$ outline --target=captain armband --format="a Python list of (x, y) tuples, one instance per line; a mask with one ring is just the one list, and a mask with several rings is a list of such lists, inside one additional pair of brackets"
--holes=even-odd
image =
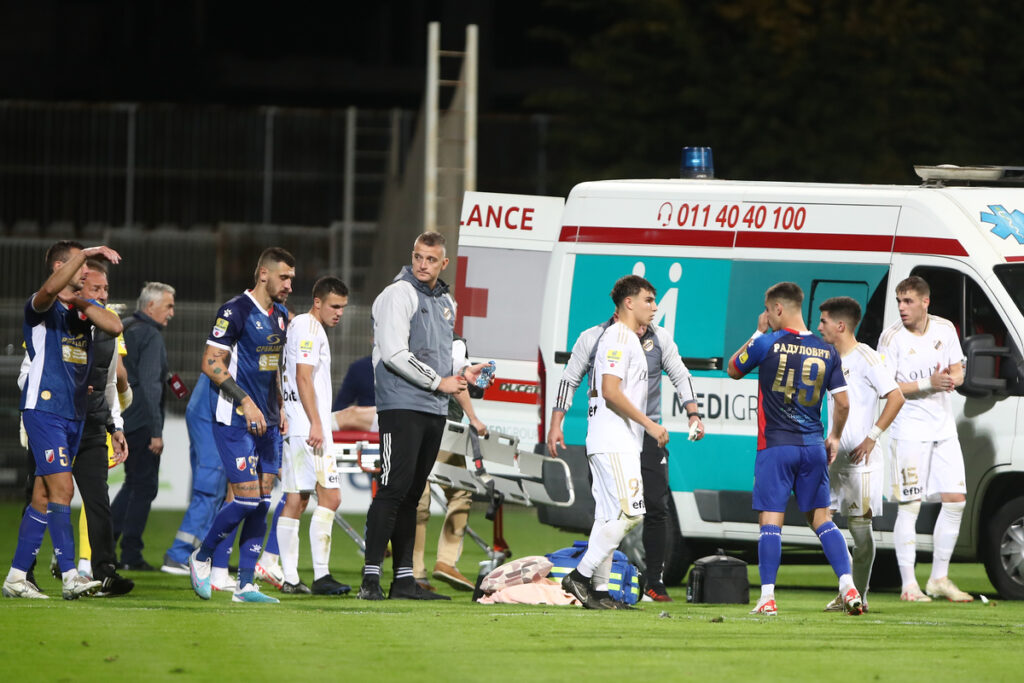
[(219, 385), (220, 394), (227, 396), (240, 405), (249, 396), (237, 383), (233, 378), (229, 377)]

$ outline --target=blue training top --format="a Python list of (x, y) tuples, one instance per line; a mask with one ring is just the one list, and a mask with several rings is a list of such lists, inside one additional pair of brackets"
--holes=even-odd
[[(287, 312), (283, 305), (274, 303), (269, 311), (263, 310), (248, 291), (231, 299), (218, 310), (214, 326), (206, 343), (231, 352), (229, 373), (243, 390), (249, 395), (263, 414), (268, 426), (280, 425), (280, 409), (278, 398), (278, 371), (286, 338)], [(236, 406), (232, 400), (215, 390), (210, 390), (211, 407), (219, 424), (246, 427), (240, 406)]]
[(87, 412), (87, 381), (92, 359), (92, 322), (82, 313), (56, 300), (47, 311), (38, 312), (31, 306), (34, 295), (26, 302), (23, 329), (24, 341), (31, 363), (29, 372), (21, 395), (20, 410), (40, 410), (75, 420), (84, 420)]
[(736, 358), (735, 368), (745, 374), (757, 366), (759, 370), (758, 415), (758, 450), (779, 445), (812, 445), (823, 444), (823, 428), (821, 420), (821, 404), (825, 390), (832, 391), (846, 386), (839, 354), (834, 347), (808, 332), (801, 333), (790, 328), (769, 332), (757, 338)]

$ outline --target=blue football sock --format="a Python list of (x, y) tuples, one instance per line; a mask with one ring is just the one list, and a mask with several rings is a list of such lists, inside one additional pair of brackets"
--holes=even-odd
[(62, 573), (76, 568), (73, 529), (70, 518), (71, 511), (70, 506), (51, 502), (47, 504), (47, 523), (59, 567)]
[(12, 564), (14, 568), (23, 571), (28, 571), (31, 567), (34, 559), (42, 543), (47, 527), (47, 515), (39, 512), (30, 506), (25, 509), (18, 533), (18, 540)]
[(837, 577), (851, 573), (850, 557), (845, 540), (841, 532), (831, 520), (818, 527), (815, 531), (820, 541), (825, 554)]
[(235, 526), (221, 542), (217, 545), (212, 557), (212, 567), (226, 568), (229, 566), (230, 556), (233, 550), (238, 534), (238, 526)]
[(775, 584), (778, 571), (781, 561), (781, 528), (776, 525), (762, 525), (760, 529), (760, 537), (758, 545), (758, 559), (760, 580), (762, 584)]
[(260, 506), (259, 498), (247, 498), (237, 497), (222, 507), (215, 518), (210, 530), (197, 553), (197, 559), (204, 562), (211, 559), (219, 543), (224, 539), (250, 514)]
[(254, 582), (254, 569), (262, 549), (262, 545), (267, 528), (266, 514), (269, 507), (269, 501), (262, 501), (245, 519), (241, 527), (239, 553), (238, 585), (243, 587)]
[[(274, 511), (268, 537), (265, 546), (265, 552), (276, 555), (279, 555), (279, 549), (277, 535), (277, 530), (278, 522), (285, 504), (285, 498), (287, 494), (284, 494), (280, 499)], [(269, 502), (269, 497), (266, 498)]]

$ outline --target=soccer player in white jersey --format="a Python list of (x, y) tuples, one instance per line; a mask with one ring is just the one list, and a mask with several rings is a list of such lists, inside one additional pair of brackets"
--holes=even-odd
[(592, 491), (596, 502), (594, 523), (587, 550), (576, 568), (562, 579), (562, 587), (589, 609), (633, 609), (593, 589), (600, 581), (607, 582), (613, 553), (627, 532), (642, 521), (645, 509), (640, 457), (643, 435), (645, 430), (662, 448), (669, 440), (667, 429), (646, 415), (648, 364), (637, 334), (641, 325), (650, 325), (657, 309), (654, 286), (640, 276), (630, 275), (617, 281), (611, 293), (619, 320), (608, 327), (598, 342), (591, 382), (589, 417), (586, 444), (593, 480)]
[[(288, 328), (283, 379), (284, 407), (290, 429), (284, 445), (281, 478), (286, 501), (276, 529), (284, 578), (281, 590), (286, 593), (310, 593), (322, 595), (341, 595), (349, 592), (351, 587), (333, 579), (328, 568), (335, 512), (340, 504), (340, 484), (335, 462), (328, 448), (333, 443), (331, 430), (332, 418), (331, 353), (326, 330), (338, 324), (348, 303), (348, 287), (337, 277), (323, 277), (313, 286), (313, 302), (309, 312), (293, 317)], [(309, 531), (314, 574), (314, 581), (311, 589), (301, 582), (298, 572), (300, 514), (306, 509), (310, 494), (315, 491), (318, 504), (313, 513)]]
[[(821, 313), (818, 330), (824, 340), (834, 346), (840, 355), (850, 404), (849, 415), (840, 439), (837, 458), (830, 466), (831, 509), (844, 515), (854, 542), (852, 557), (852, 578), (867, 611), (867, 595), (872, 567), (875, 557), (875, 542), (872, 532), (872, 516), (882, 510), (883, 455), (877, 443), (880, 436), (890, 425), (906, 401), (895, 381), (874, 349), (856, 340), (854, 332), (861, 319), (861, 307), (855, 299), (842, 296), (828, 299), (819, 306)], [(838, 596), (826, 606), (826, 611), (844, 611), (842, 596)], [(834, 399), (828, 395), (828, 412), (830, 425), (834, 415)], [(886, 400), (880, 415), (878, 405), (881, 398)]]
[[(923, 602), (939, 596), (955, 602), (970, 602), (973, 597), (956, 587), (947, 575), (966, 502), (965, 469), (949, 394), (963, 383), (963, 353), (956, 330), (950, 321), (928, 314), (930, 289), (925, 279), (912, 275), (898, 284), (896, 290), (901, 320), (883, 331), (877, 350), (908, 401), (892, 424), (890, 463), (894, 498), (899, 504), (894, 530), (894, 539), (902, 583), (901, 600)], [(933, 530), (933, 565), (925, 592), (921, 591), (914, 572), (916, 548), (916, 523), (922, 500), (941, 500), (941, 510)]]

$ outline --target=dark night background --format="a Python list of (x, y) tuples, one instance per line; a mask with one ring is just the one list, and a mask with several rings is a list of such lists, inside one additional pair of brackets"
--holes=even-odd
[[(482, 137), (489, 118), (551, 114), (547, 149), (551, 192), (564, 195), (575, 182), (595, 178), (677, 175), (680, 146), (694, 144), (713, 146), (718, 174), (728, 178), (914, 183), (913, 163), (1022, 164), (1022, 61), (1018, 48), (1024, 3), (887, 0), (882, 1), (732, 0), (711, 3), (670, 0), (565, 0), (285, 3), (196, 0), (38, 0), (0, 5), (0, 100), (114, 102), (123, 101), (252, 106), (418, 108), (423, 92), (427, 21), (442, 21), (442, 46), (461, 48), (465, 23), (478, 23), (481, 33), (480, 104)], [(483, 167), (480, 179), (501, 177)]]

